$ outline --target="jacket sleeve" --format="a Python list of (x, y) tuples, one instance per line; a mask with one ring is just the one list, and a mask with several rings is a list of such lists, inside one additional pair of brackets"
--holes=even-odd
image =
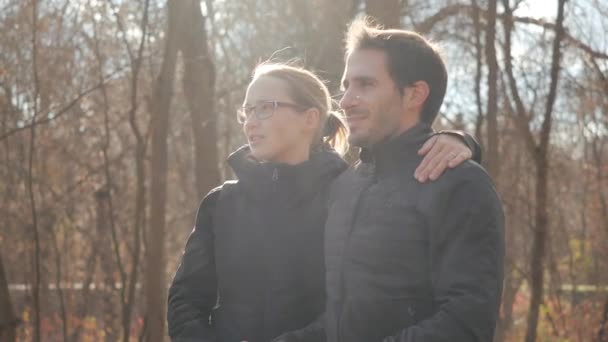
[(504, 250), (504, 218), (500, 202), (488, 176), (482, 178), (465, 181), (454, 186), (449, 193), (444, 193), (445, 201), (441, 201), (441, 209), (430, 220), (431, 237), (430, 244), (431, 279), (435, 305), (435, 314), (430, 317), (402, 330), (393, 336), (386, 337), (383, 342), (437, 342), (441, 341), (478, 342), (492, 341), (498, 314), (502, 289)]
[(215, 341), (215, 332), (209, 323), (211, 311), (216, 304), (217, 298), (217, 282), (214, 256), (212, 219), (215, 206), (219, 196), (219, 188), (211, 191), (200, 204), (197, 214), (195, 226), (189, 237), (180, 263), (168, 292), (168, 311), (167, 315), (169, 336), (173, 342), (208, 342)]
[(434, 134), (447, 134), (455, 136), (461, 139), (467, 146), (472, 152), (472, 160), (480, 164), (482, 163), (482, 149), (480, 145), (473, 136), (465, 132), (456, 130), (442, 130)]
[(320, 316), (304, 328), (289, 332), (282, 335), (272, 340), (272, 342), (322, 342), (326, 341), (325, 328), (325, 314), (321, 314)]

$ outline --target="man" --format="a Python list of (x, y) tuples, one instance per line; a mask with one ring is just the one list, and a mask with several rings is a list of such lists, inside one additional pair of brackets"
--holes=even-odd
[(349, 143), (362, 147), (359, 163), (341, 175), (333, 185), (325, 236), (327, 301), (325, 323), (325, 334), (328, 342), (400, 341), (404, 342), (459, 341), (492, 341), (502, 291), (504, 247), (504, 219), (500, 201), (488, 175), (478, 164), (468, 161), (448, 171), (437, 181), (424, 184), (409, 176), (422, 159), (417, 152), (432, 132), (431, 126), (443, 101), (447, 84), (447, 73), (443, 60), (433, 45), (416, 33), (400, 30), (382, 30), (371, 26), (361, 19), (351, 25), (347, 37), (346, 65), (343, 77), (344, 94), (340, 104), (345, 113), (350, 131)]

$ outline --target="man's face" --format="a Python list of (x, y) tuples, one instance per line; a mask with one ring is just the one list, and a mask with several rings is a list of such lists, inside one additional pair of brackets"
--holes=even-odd
[(339, 105), (344, 111), (350, 131), (349, 140), (350, 144), (361, 147), (369, 147), (386, 139), (397, 135), (404, 131), (403, 124), (403, 118), (405, 114), (404, 99), (388, 71), (386, 52), (374, 49), (361, 49), (354, 51), (348, 56), (342, 82), (344, 93)]

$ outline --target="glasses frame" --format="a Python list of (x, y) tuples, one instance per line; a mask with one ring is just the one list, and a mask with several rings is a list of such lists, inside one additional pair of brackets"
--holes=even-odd
[[(263, 101), (260, 101), (254, 105), (250, 106), (244, 106), (240, 108), (237, 112), (237, 122), (240, 124), (244, 124), (253, 116), (258, 120), (264, 120), (269, 118), (273, 116), (277, 108), (281, 107), (292, 108), (299, 112), (304, 110), (306, 108), (304, 106), (292, 103), (274, 100), (267, 100)], [(261, 111), (261, 107), (268, 104), (272, 104), (272, 110), (268, 112)]]

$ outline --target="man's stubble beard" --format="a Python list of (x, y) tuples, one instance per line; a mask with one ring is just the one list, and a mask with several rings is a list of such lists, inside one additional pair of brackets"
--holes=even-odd
[(399, 129), (399, 120), (393, 117), (388, 110), (386, 110), (381, 112), (377, 115), (370, 119), (370, 123), (369, 127), (363, 136), (359, 137), (350, 133), (348, 137), (349, 144), (361, 148), (369, 148), (377, 144), (393, 138), (398, 135)]

